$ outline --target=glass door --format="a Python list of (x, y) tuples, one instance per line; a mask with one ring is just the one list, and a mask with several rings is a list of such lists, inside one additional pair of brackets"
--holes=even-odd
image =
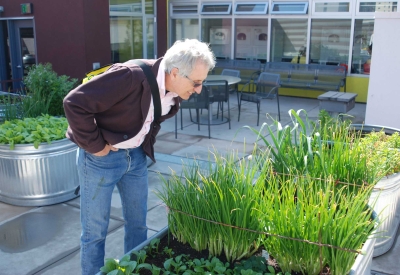
[(33, 20), (29, 19), (22, 20), (9, 20), (1, 22), (0, 43), (0, 54), (2, 61), (0, 64), (1, 90), (6, 91), (11, 91), (16, 92), (22, 88), (22, 79), (27, 73), (30, 66), (36, 64), (36, 48), (33, 24)]

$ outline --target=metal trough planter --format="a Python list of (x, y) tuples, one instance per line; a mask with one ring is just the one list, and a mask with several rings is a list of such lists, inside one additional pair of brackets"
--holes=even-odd
[(6, 203), (19, 206), (41, 206), (54, 204), (63, 202), (78, 197), (73, 193), (79, 184), (76, 163), (76, 152), (78, 147), (66, 138), (61, 140), (52, 142), (51, 144), (43, 143), (36, 150), (32, 144), (25, 144), (16, 145), (14, 150), (10, 150), (8, 145), (0, 145), (0, 201)]
[[(354, 263), (348, 275), (371, 275), (371, 270), (374, 246), (375, 242), (375, 238), (371, 238), (366, 241), (361, 249), (365, 254), (359, 254), (356, 258)], [(131, 250), (131, 251), (124, 255), (131, 255), (133, 251), (138, 251), (142, 250), (146, 246), (148, 246), (153, 239), (158, 238), (160, 239), (167, 235), (168, 231), (168, 226), (166, 226), (157, 233), (149, 238), (145, 241)], [(105, 272), (100, 272), (95, 275), (105, 275)]]
[(377, 229), (376, 240), (373, 256), (373, 258), (384, 254), (389, 251), (393, 244), (395, 239), (398, 228), (400, 224), (400, 173), (396, 173), (380, 180), (376, 185), (370, 197), (370, 204), (375, 203), (374, 210), (380, 217), (381, 223)]
[[(371, 206), (375, 201), (374, 210), (379, 216), (381, 223), (377, 229), (376, 240), (373, 255), (375, 257), (382, 255), (389, 251), (394, 242), (397, 231), (400, 224), (400, 173), (396, 173), (380, 180), (376, 185), (371, 195), (369, 203)], [(356, 130), (361, 130), (366, 133), (370, 132), (383, 130), (386, 134), (390, 135), (396, 132), (400, 132), (400, 130), (383, 126), (354, 124), (352, 126)]]

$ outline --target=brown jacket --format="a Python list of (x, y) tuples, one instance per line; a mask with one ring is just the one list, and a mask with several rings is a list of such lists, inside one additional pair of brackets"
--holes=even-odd
[[(141, 129), (148, 113), (152, 94), (149, 84), (141, 68), (137, 64), (120, 63), (116, 63), (104, 73), (70, 91), (68, 95), (64, 98), (64, 109), (69, 125), (66, 136), (80, 147), (91, 153), (95, 153), (101, 151), (107, 143), (114, 144), (130, 139), (137, 135)], [(149, 133), (146, 136), (142, 144), (145, 153), (154, 161), (154, 148), (155, 138), (161, 127), (160, 123), (173, 116), (177, 113), (181, 99), (176, 96), (175, 104), (167, 115), (163, 116), (157, 121), (151, 124)], [(151, 67), (152, 72), (157, 75), (161, 59), (156, 60), (142, 60)]]

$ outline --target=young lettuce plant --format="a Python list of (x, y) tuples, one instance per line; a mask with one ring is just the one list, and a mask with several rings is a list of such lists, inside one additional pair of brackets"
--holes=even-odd
[(64, 139), (66, 130), (68, 126), (68, 123), (65, 117), (55, 117), (48, 115), (43, 115), (35, 118), (16, 119), (11, 121), (6, 121), (2, 124), (0, 124), (0, 144), (6, 144), (10, 145), (10, 150), (14, 149), (16, 144), (28, 144), (32, 143), (36, 149), (39, 147), (40, 143), (46, 142), (49, 144), (53, 141)]
[(111, 259), (113, 258), (106, 259), (105, 265), (99, 269), (101, 270), (101, 271), (108, 275), (122, 275), (139, 274), (140, 270), (143, 269), (152, 270), (152, 266), (149, 264), (143, 262), (131, 260), (129, 255), (125, 255), (125, 256), (120, 259), (121, 260)]

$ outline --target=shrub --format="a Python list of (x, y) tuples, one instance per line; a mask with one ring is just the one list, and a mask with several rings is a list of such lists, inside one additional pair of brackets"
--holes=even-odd
[(66, 75), (59, 76), (52, 70), (52, 66), (50, 63), (40, 64), (32, 66), (23, 81), (26, 89), (26, 96), (23, 101), (23, 117), (36, 117), (42, 114), (47, 114), (55, 116), (64, 116), (63, 99), (70, 90), (75, 86), (77, 79), (71, 79)]

